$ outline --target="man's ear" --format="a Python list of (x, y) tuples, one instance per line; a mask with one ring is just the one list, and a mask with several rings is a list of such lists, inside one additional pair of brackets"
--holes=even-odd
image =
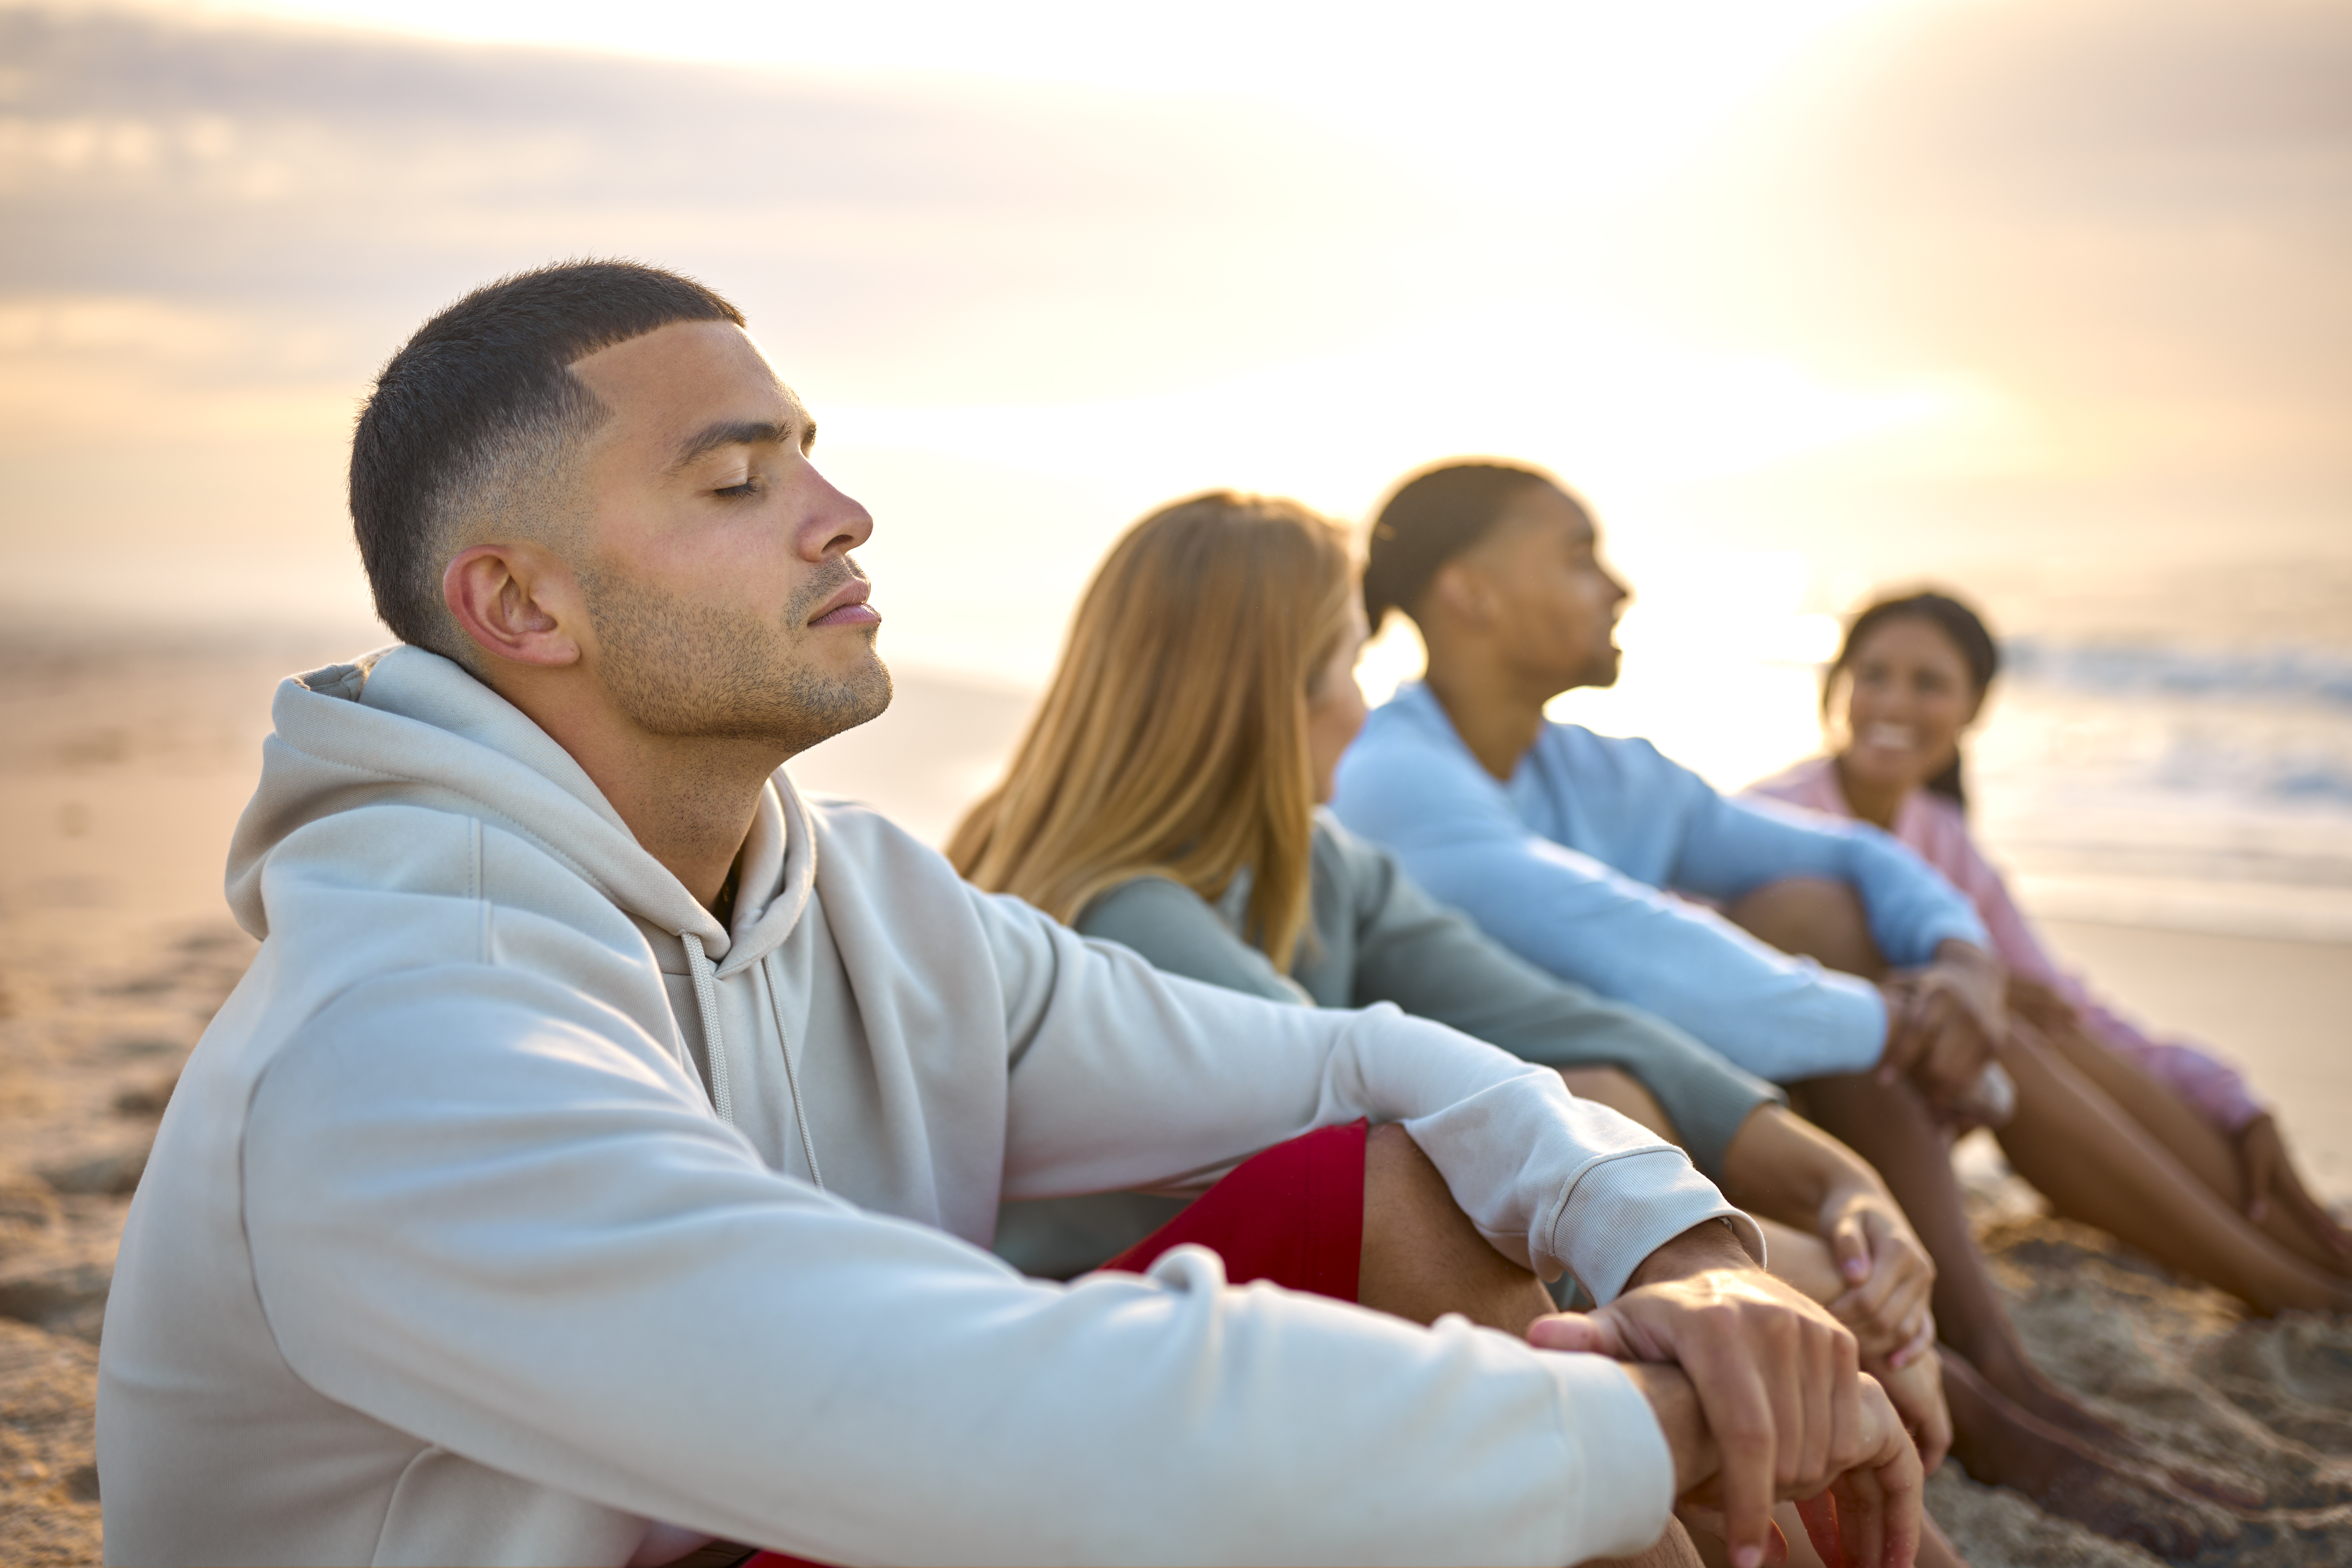
[(458, 553), (444, 571), (444, 602), (461, 630), (484, 652), (495, 659), (552, 668), (578, 663), (583, 651), (574, 629), (584, 624), (585, 605), (575, 577), (555, 554), (533, 544), (518, 542), (475, 545)]
[(1492, 584), (1484, 574), (1459, 555), (1440, 566), (1430, 581), (1424, 603), (1460, 626), (1483, 629), (1493, 623), (1498, 609)]

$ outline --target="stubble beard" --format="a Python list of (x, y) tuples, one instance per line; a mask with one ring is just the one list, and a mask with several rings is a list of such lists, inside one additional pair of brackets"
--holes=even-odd
[(806, 624), (815, 607), (856, 574), (845, 564), (819, 574), (774, 616), (677, 596), (631, 574), (609, 569), (580, 574), (598, 645), (601, 681), (625, 716), (648, 732), (664, 737), (760, 742), (791, 755), (880, 715), (893, 697), (892, 677), (873, 650), (873, 628), (864, 628), (865, 656), (845, 673), (820, 669), (814, 662), (815, 631)]

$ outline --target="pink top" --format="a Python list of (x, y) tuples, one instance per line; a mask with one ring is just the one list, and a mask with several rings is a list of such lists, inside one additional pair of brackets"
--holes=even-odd
[[(2078, 978), (2059, 970), (2012, 900), (2000, 875), (1979, 851), (1956, 803), (1920, 788), (1906, 797), (1894, 824), (1894, 836), (1935, 868), (1971, 900), (1991, 937), (1997, 956), (2014, 973), (2055, 990), (2075, 1007), (2095, 1037), (2139, 1064), (2225, 1131), (2233, 1134), (2265, 1110), (2235, 1068), (2185, 1043), (2158, 1041), (2095, 999)], [(1816, 756), (1743, 791), (1848, 819), (1854, 815), (1843, 794), (1832, 759)]]

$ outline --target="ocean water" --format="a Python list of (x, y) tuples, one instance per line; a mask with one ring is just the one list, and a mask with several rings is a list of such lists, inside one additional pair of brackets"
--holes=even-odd
[(2352, 942), (2352, 652), (2324, 645), (2216, 648), (2021, 636), (2004, 645), (2010, 673), (1968, 758), (1980, 831), (2009, 868), (2022, 901), (2044, 917)]

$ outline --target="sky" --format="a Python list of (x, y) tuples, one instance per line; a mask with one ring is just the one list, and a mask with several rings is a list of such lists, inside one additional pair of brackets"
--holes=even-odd
[[(2352, 636), (2352, 10), (2340, 0), (1815, 0), (1424, 7), (1215, 3), (1152, 11), (1078, 4), (553, 5), (478, 0), (35, 5), (0, 0), (0, 608), (102, 619), (365, 618), (340, 489), (350, 421), (375, 367), (430, 312), (490, 276), (567, 255), (627, 255), (689, 270), (731, 296), (822, 424), (818, 463), (877, 515), (867, 551), (891, 658), (1031, 687), (1049, 669), (1072, 601), (1111, 537), (1158, 503), (1213, 485), (1286, 493), (1354, 521), (1407, 468), (1454, 453), (1499, 453), (1548, 465), (1589, 496), (1635, 590), (1625, 700), (1678, 687), (1782, 734), (1843, 609), (1874, 584), (1936, 576), (1976, 591), (2011, 630), (2056, 626), (2218, 638)], [(1376, 689), (1411, 666), (1395, 644), (1369, 670)]]

